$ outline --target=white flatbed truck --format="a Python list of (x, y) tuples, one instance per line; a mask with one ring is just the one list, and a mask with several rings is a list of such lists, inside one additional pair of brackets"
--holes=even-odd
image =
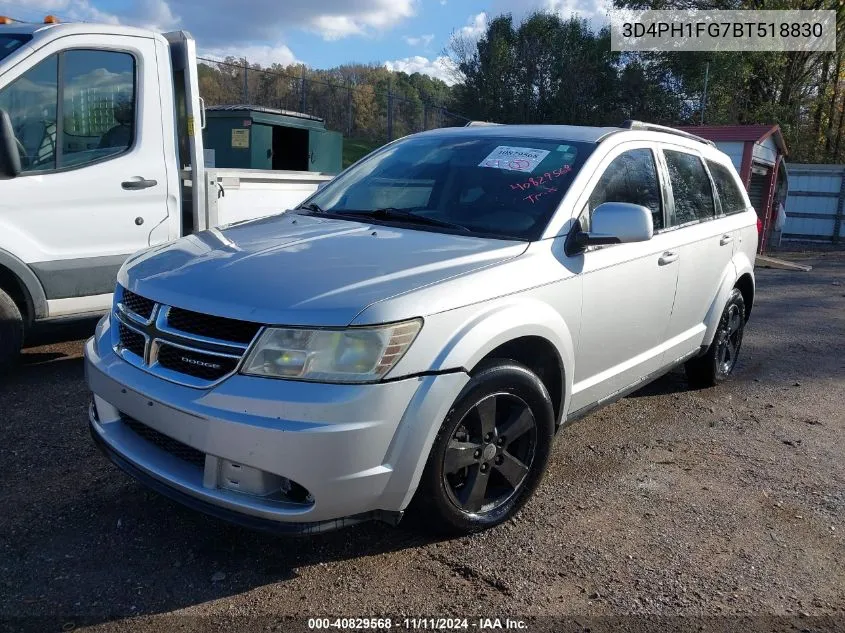
[(162, 244), (191, 233), (292, 208), (333, 176), (316, 172), (205, 168), (203, 147), (204, 105), (199, 95), (195, 42), (188, 32), (159, 33), (128, 27), (82, 23), (24, 24), (0, 17), (0, 370), (17, 359), (26, 331), (37, 323), (104, 314), (110, 308), (117, 270), (129, 255), (143, 248)]

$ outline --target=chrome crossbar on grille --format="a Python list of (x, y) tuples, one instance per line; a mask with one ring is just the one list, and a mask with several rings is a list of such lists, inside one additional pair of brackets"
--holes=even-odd
[(120, 287), (113, 312), (112, 344), (115, 352), (125, 360), (135, 366), (173, 382), (196, 388), (206, 388), (214, 385), (236, 372), (251, 343), (259, 334), (262, 328), (260, 324), (198, 313), (155, 302)]

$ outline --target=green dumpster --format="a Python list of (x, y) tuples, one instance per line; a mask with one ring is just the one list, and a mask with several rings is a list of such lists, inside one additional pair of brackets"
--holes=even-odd
[(203, 133), (204, 148), (214, 151), (214, 166), (224, 168), (307, 171), (335, 174), (342, 169), (342, 134), (327, 130), (323, 119), (305, 114), (256, 106), (233, 105), (229, 106), (213, 106), (206, 108), (206, 127)]

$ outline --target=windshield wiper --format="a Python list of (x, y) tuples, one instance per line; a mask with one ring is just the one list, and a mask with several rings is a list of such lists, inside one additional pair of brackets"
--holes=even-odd
[(312, 202), (300, 206), (295, 209), (298, 210), (305, 210), (310, 211), (313, 213), (326, 213), (317, 203)]
[(386, 207), (373, 210), (344, 212), (343, 215), (351, 215), (367, 217), (374, 217), (378, 219), (403, 221), (423, 225), (442, 227), (469, 233), (472, 231), (468, 228), (459, 224), (416, 214), (412, 212), (412, 209), (402, 209), (391, 207)]

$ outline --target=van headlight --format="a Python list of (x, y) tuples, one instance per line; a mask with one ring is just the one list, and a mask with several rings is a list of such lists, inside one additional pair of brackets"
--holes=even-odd
[(333, 329), (267, 328), (250, 350), (241, 372), (248, 375), (313, 381), (358, 383), (378, 381), (398, 363), (418, 334), (422, 325), (421, 318), (387, 325)]

